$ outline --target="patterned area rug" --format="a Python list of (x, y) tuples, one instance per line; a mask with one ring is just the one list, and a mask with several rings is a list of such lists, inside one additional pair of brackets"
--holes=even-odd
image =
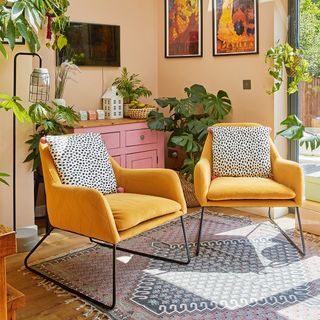
[[(121, 252), (117, 256), (117, 304), (115, 309), (104, 314), (109, 318), (118, 320), (187, 319), (241, 320), (245, 319), (286, 320), (293, 319), (320, 320), (320, 241), (318, 237), (306, 235), (307, 255), (303, 260), (294, 248), (280, 235), (275, 227), (268, 223), (257, 224), (246, 218), (233, 217), (212, 213), (205, 216), (203, 231), (203, 238), (200, 255), (193, 258), (188, 266), (167, 263)], [(110, 302), (111, 274), (111, 250), (94, 245), (38, 264), (36, 268), (56, 279), (105, 303)], [(184, 258), (184, 248), (180, 222), (178, 220), (122, 243), (123, 247), (180, 259)], [(185, 220), (192, 256), (195, 251), (195, 243), (199, 222), (199, 214), (186, 216)], [(297, 233), (293, 231), (292, 236), (295, 241), (299, 242)]]

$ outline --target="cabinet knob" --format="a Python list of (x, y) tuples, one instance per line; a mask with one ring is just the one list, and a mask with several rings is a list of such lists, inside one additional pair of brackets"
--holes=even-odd
[(140, 140), (144, 140), (145, 138), (144, 134), (143, 136), (142, 134), (140, 137)]

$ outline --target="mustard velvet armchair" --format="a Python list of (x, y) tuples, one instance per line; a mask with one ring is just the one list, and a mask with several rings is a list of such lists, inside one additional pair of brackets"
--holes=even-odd
[[(187, 212), (186, 204), (179, 178), (174, 171), (166, 169), (126, 169), (121, 167), (111, 158), (112, 165), (116, 176), (118, 186), (122, 186), (125, 192), (105, 195), (94, 189), (66, 185), (62, 184), (47, 144), (40, 144), (40, 153), (45, 185), (48, 216), (51, 226), (48, 232), (30, 252), (25, 259), (25, 266), (31, 271), (53, 282), (67, 290), (106, 309), (112, 309), (116, 303), (116, 251), (118, 250), (140, 255), (151, 258), (182, 264), (187, 264), (191, 261), (183, 219), (183, 215)], [(55, 228), (88, 237), (93, 242), (113, 250), (112, 267), (113, 278), (112, 303), (107, 305), (93, 299), (41, 273), (30, 266), (28, 260), (35, 251)], [(119, 247), (118, 244), (122, 241), (164, 224), (180, 216), (186, 253), (186, 261), (180, 261)]]
[[(213, 134), (209, 131), (201, 157), (195, 168), (194, 179), (194, 183), (196, 196), (202, 208), (200, 222), (196, 254), (199, 254), (201, 239), (201, 232), (205, 207), (215, 206), (226, 207), (269, 207), (268, 213), (270, 221), (274, 224), (288, 241), (298, 250), (301, 255), (305, 255), (305, 246), (301, 223), (299, 208), (302, 204), (303, 198), (303, 175), (302, 170), (298, 163), (281, 158), (273, 142), (270, 137), (270, 153), (273, 179), (242, 177), (219, 177), (212, 180), (212, 144)], [(302, 251), (280, 227), (276, 223), (271, 216), (271, 207), (291, 207), (295, 209), (299, 226)], [(227, 126), (256, 127), (261, 125), (253, 123), (223, 123), (214, 126)]]

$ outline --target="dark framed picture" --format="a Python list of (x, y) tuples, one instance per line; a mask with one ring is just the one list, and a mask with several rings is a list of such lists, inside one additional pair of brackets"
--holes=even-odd
[[(21, 36), (17, 37), (15, 40), (15, 44), (20, 45), (20, 44), (23, 45), (25, 44), (25, 41), (23, 37)], [(4, 38), (1, 42), (4, 44), (9, 44), (8, 40), (6, 39), (8, 38)], [(11, 7), (10, 6), (6, 6), (7, 9), (11, 11)]]
[(213, 55), (218, 56), (246, 54), (255, 54), (259, 53), (258, 34), (258, 0), (213, 0)]
[(203, 17), (202, 10), (203, 12), (202, 0), (165, 0), (165, 58), (172, 58), (195, 57), (202, 57), (203, 38), (202, 33), (202, 21)]

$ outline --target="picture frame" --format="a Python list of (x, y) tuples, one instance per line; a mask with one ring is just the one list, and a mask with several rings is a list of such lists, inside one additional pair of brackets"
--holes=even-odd
[(203, 0), (165, 0), (165, 58), (180, 58), (203, 57)]
[[(21, 35), (15, 39), (15, 45), (23, 45), (25, 44), (25, 40)], [(9, 44), (8, 40), (6, 39), (8, 38), (3, 38), (5, 39), (1, 40), (2, 44)], [(7, 5), (6, 8), (10, 10), (11, 12), (12, 7)]]
[(213, 23), (213, 55), (216, 56), (255, 54), (259, 54), (259, 37), (258, 0), (212, 0)]

